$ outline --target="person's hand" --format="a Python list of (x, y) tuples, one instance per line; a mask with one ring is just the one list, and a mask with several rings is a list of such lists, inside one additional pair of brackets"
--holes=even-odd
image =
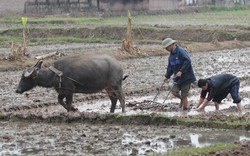
[(191, 107), (191, 109), (195, 110), (199, 109), (195, 106)]
[(199, 109), (200, 105), (198, 104), (194, 106), (195, 109)]
[(204, 112), (204, 109), (198, 108), (200, 109), (197, 109), (198, 112)]
[(164, 81), (166, 83), (170, 80), (167, 78), (165, 78)]
[(179, 77), (183, 76), (182, 75), (182, 72), (180, 71), (178, 72), (177, 72), (176, 76)]

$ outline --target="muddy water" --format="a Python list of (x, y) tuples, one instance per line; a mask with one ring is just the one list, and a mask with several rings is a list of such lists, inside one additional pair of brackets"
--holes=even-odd
[[(194, 128), (161, 126), (161, 127), (152, 126), (106, 125), (94, 125), (82, 123), (74, 123), (70, 124), (62, 123), (47, 123), (17, 122), (2, 122), (0, 124), (1, 129), (0, 134), (0, 150), (2, 155), (6, 154), (36, 155), (48, 154), (55, 155), (63, 154), (68, 155), (127, 155), (146, 154), (150, 152), (162, 153), (183, 146), (196, 146), (198, 147), (219, 142), (231, 142), (250, 137), (249, 132), (211, 129), (200, 129)], [(164, 104), (162, 104), (172, 84), (170, 82), (164, 85), (163, 89), (156, 99), (157, 104), (146, 101), (152, 101), (162, 83), (168, 56), (151, 57), (126, 60), (122, 61), (125, 73), (130, 75), (124, 82), (123, 86), (126, 96), (127, 114), (150, 113), (157, 113), (170, 116), (191, 115), (199, 113), (192, 109), (187, 112), (183, 112), (178, 109), (179, 100), (170, 95), (166, 100)], [(203, 53), (190, 53), (197, 79), (206, 77), (225, 72), (237, 75), (241, 81), (240, 94), (242, 97), (242, 105), (246, 108), (246, 112), (249, 112), (250, 96), (250, 49), (236, 49)], [(52, 103), (57, 103), (57, 93), (52, 89), (38, 87), (22, 95), (18, 95), (14, 92), (20, 77), (21, 71), (16, 72), (0, 72), (0, 109), (3, 113), (10, 108), (16, 108), (9, 111), (13, 113), (30, 114), (41, 114), (45, 116), (53, 116), (54, 113), (66, 112), (60, 105), (46, 105)], [(95, 95), (102, 98), (92, 99), (88, 95), (78, 94), (74, 95), (74, 105), (82, 112), (89, 112), (108, 113), (110, 108), (110, 103), (105, 93), (99, 93)], [(236, 113), (236, 109), (227, 109), (235, 107), (229, 95), (220, 106), (220, 110), (228, 110), (221, 112), (227, 114)], [(190, 92), (189, 101), (190, 107), (194, 106), (199, 98), (200, 88), (193, 87)], [(207, 112), (216, 110), (212, 103), (204, 110)], [(121, 109), (119, 103), (115, 112), (120, 113)], [(82, 100), (85, 98), (90, 100)]]
[(194, 128), (178, 127), (160, 126), (162, 127), (148, 126), (110, 125), (95, 125), (80, 123), (76, 123), (68, 124), (64, 123), (58, 124), (22, 122), (0, 122), (1, 129), (0, 138), (0, 155), (119, 155), (123, 156), (128, 155), (146, 155), (149, 153), (161, 153), (176, 149), (183, 146), (186, 147), (201, 147), (220, 142), (232, 142), (244, 139), (250, 139), (250, 132), (242, 131), (223, 130), (213, 129), (206, 129)]

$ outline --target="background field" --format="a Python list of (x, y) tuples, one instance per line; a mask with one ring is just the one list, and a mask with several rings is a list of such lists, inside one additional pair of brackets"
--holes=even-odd
[[(226, 134), (236, 134), (236, 136), (232, 142), (239, 142), (240, 136), (235, 133), (238, 129), (248, 140), (249, 132), (249, 120), (250, 102), (249, 82), (250, 32), (250, 10), (240, 10), (236, 11), (226, 11), (168, 15), (148, 16), (150, 15), (133, 16), (133, 38), (141, 53), (137, 55), (131, 55), (121, 50), (122, 41), (126, 34), (127, 16), (105, 18), (95, 17), (86, 18), (50, 17), (38, 18), (28, 17), (28, 51), (31, 57), (16, 61), (6, 59), (10, 51), (10, 42), (15, 41), (22, 44), (22, 27), (20, 16), (6, 16), (0, 19), (0, 80), (1, 106), (0, 123), (2, 130), (0, 134), (0, 151), (4, 154), (43, 155), (47, 153), (53, 155), (68, 154), (111, 155), (134, 154), (141, 151), (159, 153), (166, 152), (166, 145), (170, 150), (183, 149), (183, 141), (188, 147), (192, 146), (189, 136), (182, 136), (188, 132), (197, 134), (197, 141), (206, 141), (210, 140), (213, 144), (216, 139), (224, 143), (219, 147), (223, 147), (225, 140), (215, 129), (221, 129), (227, 138), (232, 138)], [(69, 113), (57, 103), (57, 93), (51, 88), (45, 88), (37, 87), (27, 92), (23, 95), (16, 94), (15, 90), (23, 70), (37, 61), (34, 57), (38, 55), (50, 53), (57, 51), (61, 54), (44, 60), (44, 67), (48, 67), (54, 61), (63, 55), (84, 54), (88, 53), (107, 54), (112, 55), (119, 59), (124, 69), (124, 73), (129, 75), (123, 86), (126, 97), (127, 113), (122, 114), (119, 105), (116, 109), (117, 114), (109, 114), (110, 102), (105, 92), (90, 95), (88, 94), (75, 94), (73, 105), (80, 109), (78, 113)], [(214, 104), (209, 105), (204, 112), (199, 113), (192, 108), (199, 98), (200, 89), (194, 86), (191, 90), (189, 99), (190, 107), (188, 112), (178, 111), (179, 100), (170, 95), (165, 105), (161, 104), (169, 90), (170, 84), (166, 84), (158, 98), (156, 104), (152, 105), (148, 101), (153, 99), (162, 83), (167, 62), (168, 53), (161, 48), (161, 40), (166, 37), (177, 39), (178, 43), (187, 49), (192, 59), (196, 77), (201, 78), (224, 72), (235, 74), (240, 78), (241, 82), (240, 94), (243, 98), (242, 103), (246, 110), (245, 114), (239, 114), (230, 96), (223, 101), (220, 111), (214, 111)], [(239, 148), (222, 150), (211, 147), (222, 154), (238, 153), (242, 156), (249, 154), (250, 141), (235, 146)], [(178, 146), (167, 145), (174, 138)], [(201, 151), (213, 156), (216, 152), (207, 152), (203, 149)], [(164, 149), (165, 151), (155, 152), (155, 148)], [(181, 130), (180, 134), (176, 135), (176, 129)], [(191, 149), (192, 153), (196, 153), (196, 149)], [(205, 131), (205, 136), (201, 135)]]

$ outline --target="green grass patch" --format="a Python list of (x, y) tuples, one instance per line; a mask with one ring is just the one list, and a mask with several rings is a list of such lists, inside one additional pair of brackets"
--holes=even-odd
[[(132, 16), (132, 30), (135, 35), (133, 39), (135, 42), (146, 43), (160, 43), (162, 38), (156, 38), (155, 35), (166, 34), (172, 34), (179, 41), (177, 34), (183, 34), (181, 33), (191, 32), (191, 34), (197, 34), (200, 36), (184, 35), (182, 39), (196, 42), (200, 41), (205, 42), (211, 42), (213, 36), (219, 37), (220, 41), (226, 41), (236, 39), (240, 40), (240, 39), (248, 41), (250, 40), (249, 34), (250, 16), (250, 10), (241, 10), (233, 9), (235, 10), (218, 9), (219, 11), (197, 13), (162, 15), (145, 15)], [(28, 46), (33, 45), (37, 45), (62, 43), (121, 43), (126, 34), (127, 26), (127, 17), (126, 14), (124, 16), (104, 18), (99, 17), (61, 18), (52, 17), (46, 18), (28, 18), (27, 26), (28, 28), (27, 34)], [(0, 47), (6, 47), (7, 43), (13, 41), (22, 42), (22, 33), (23, 25), (22, 27), (21, 17), (5, 17), (0, 20), (1, 23), (9, 23), (15, 25), (12, 27), (0, 28)], [(225, 25), (239, 25), (239, 28), (234, 26), (233, 28), (225, 27)], [(37, 23), (33, 25), (32, 23)]]
[(13, 41), (17, 43), (22, 44), (23, 39), (22, 36), (0, 36), (0, 48), (10, 48), (11, 46), (11, 41)]
[[(159, 15), (142, 15), (132, 16), (132, 24), (135, 25), (162, 25), (160, 24), (167, 25), (188, 25), (192, 24), (199, 25), (203, 25), (207, 24), (211, 25), (215, 24), (222, 25), (220, 24), (231, 25), (235, 24), (238, 25), (250, 23), (250, 9), (241, 9), (237, 6), (230, 8), (219, 6), (209, 6), (215, 11), (196, 13), (179, 14)], [(105, 18), (97, 17), (91, 17), (69, 18), (71, 17), (63, 18), (54, 17), (44, 18), (28, 18), (27, 25), (29, 28), (29, 24), (35, 23), (38, 24), (49, 23), (54, 24), (55, 23), (61, 24), (70, 23), (77, 24), (75, 23), (82, 24), (87, 24), (100, 26), (107, 25), (118, 26), (123, 25), (127, 25), (127, 17), (125, 13), (124, 16), (112, 17)], [(1, 18), (0, 22), (5, 23), (14, 23), (12, 24), (20, 23), (20, 26), (22, 26), (21, 21), (21, 17), (6, 17), (2, 19)], [(249, 5), (243, 7), (249, 8)]]
[(238, 11), (247, 12), (248, 10), (249, 8), (250, 10), (250, 5), (243, 5), (245, 6), (241, 5), (235, 5), (230, 7), (223, 5), (210, 5), (206, 7), (210, 8), (210, 10), (215, 11)]
[[(219, 151), (227, 149), (232, 149), (240, 147), (240, 145), (236, 144), (231, 144), (233, 143), (228, 144), (222, 143), (218, 143), (213, 145), (200, 148), (191, 147), (189, 148), (179, 149), (178, 151), (174, 151), (164, 154), (159, 154), (159, 156), (188, 156), (192, 154), (197, 154), (195, 155), (204, 154), (213, 153)], [(154, 154), (154, 156), (158, 156), (158, 154)]]
[[(55, 37), (37, 38), (28, 38), (27, 43), (28, 46), (33, 46), (47, 44), (55, 44), (72, 43), (122, 43), (122, 40), (118, 40), (106, 38), (83, 38), (71, 36), (55, 36)], [(23, 40), (22, 36), (0, 36), (0, 47), (5, 48), (10, 47), (10, 42), (13, 41), (21, 44), (23, 41)]]
[(238, 120), (234, 121), (210, 121), (195, 119), (191, 119), (181, 120), (181, 119), (177, 121), (177, 125), (193, 126), (200, 127), (216, 128), (218, 127), (226, 129), (249, 129), (250, 125), (250, 124), (246, 122), (242, 122)]
[(28, 44), (31, 45), (37, 45), (46, 44), (61, 43), (120, 43), (123, 41), (119, 40), (114, 40), (106, 38), (84, 38), (69, 36), (67, 37), (57, 37), (41, 38), (34, 38), (30, 39)]
[[(55, 17), (43, 18), (29, 18), (28, 16), (28, 19), (27, 24), (32, 23), (30, 24), (34, 23), (38, 24), (38, 23), (42, 24), (43, 23), (52, 23), (50, 24), (57, 23), (88, 23), (96, 23), (100, 22), (101, 23), (103, 19), (101, 18), (86, 18), (88, 17), (80, 18), (59, 18)], [(22, 22), (21, 17), (4, 17), (1, 21), (1, 22), (6, 23), (18, 23), (22, 24)]]

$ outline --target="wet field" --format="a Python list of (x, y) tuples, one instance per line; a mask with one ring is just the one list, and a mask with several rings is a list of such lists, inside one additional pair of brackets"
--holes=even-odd
[(164, 126), (116, 125), (105, 124), (97, 125), (99, 124), (71, 123), (52, 123), (12, 122), (0, 122), (1, 129), (0, 138), (0, 155), (99, 155), (115, 155), (119, 156), (134, 155), (146, 155), (150, 153), (161, 153), (177, 149), (181, 147), (201, 147), (221, 142), (226, 142), (224, 143), (239, 141), (245, 139), (250, 139), (250, 132), (243, 131), (215, 129), (195, 128), (191, 128), (172, 126)]
[[(62, 122), (58, 123), (28, 122), (15, 122), (1, 121), (0, 144), (0, 150), (2, 155), (41, 155), (45, 154), (52, 155), (79, 155), (83, 154), (94, 155), (146, 155), (151, 152), (154, 153), (161, 153), (185, 146), (192, 146), (199, 147), (212, 144), (219, 142), (232, 142), (250, 138), (249, 131), (224, 130), (220, 129), (192, 128), (173, 126), (112, 125), (108, 124), (72, 123), (66, 123)], [(153, 104), (152, 102), (163, 81), (168, 54), (164, 56), (150, 57), (125, 60), (121, 61), (124, 69), (124, 73), (130, 76), (123, 82), (123, 87), (126, 98), (126, 115), (137, 114), (148, 114), (155, 113), (170, 116), (182, 116), (202, 114), (193, 109), (199, 98), (200, 89), (194, 86), (191, 88), (189, 97), (190, 111), (184, 112), (178, 109), (179, 101), (170, 94), (166, 100), (166, 97), (173, 83), (166, 83)], [(58, 114), (66, 112), (64, 108), (57, 104), (57, 93), (52, 89), (37, 87), (21, 95), (16, 94), (15, 90), (21, 75), (22, 71), (14, 72), (1, 72), (0, 94), (1, 112), (6, 113), (21, 114), (25, 116), (30, 116), (39, 114), (46, 118), (52, 118)], [(250, 48), (245, 49), (240, 49), (217, 51), (202, 53), (190, 53), (190, 55), (197, 79), (204, 78), (221, 73), (230, 73), (239, 77), (241, 81), (240, 94), (242, 98), (242, 105), (247, 109), (245, 113), (249, 112), (250, 96), (250, 60)], [(105, 92), (92, 95), (75, 94), (73, 105), (78, 108), (81, 113), (96, 113), (105, 114), (109, 113), (110, 106), (110, 102)], [(220, 105), (220, 113), (229, 114), (237, 114), (236, 105), (232, 103), (230, 94)], [(205, 113), (214, 112), (214, 106), (212, 103), (205, 108)], [(118, 102), (116, 113), (121, 113), (121, 109)]]

